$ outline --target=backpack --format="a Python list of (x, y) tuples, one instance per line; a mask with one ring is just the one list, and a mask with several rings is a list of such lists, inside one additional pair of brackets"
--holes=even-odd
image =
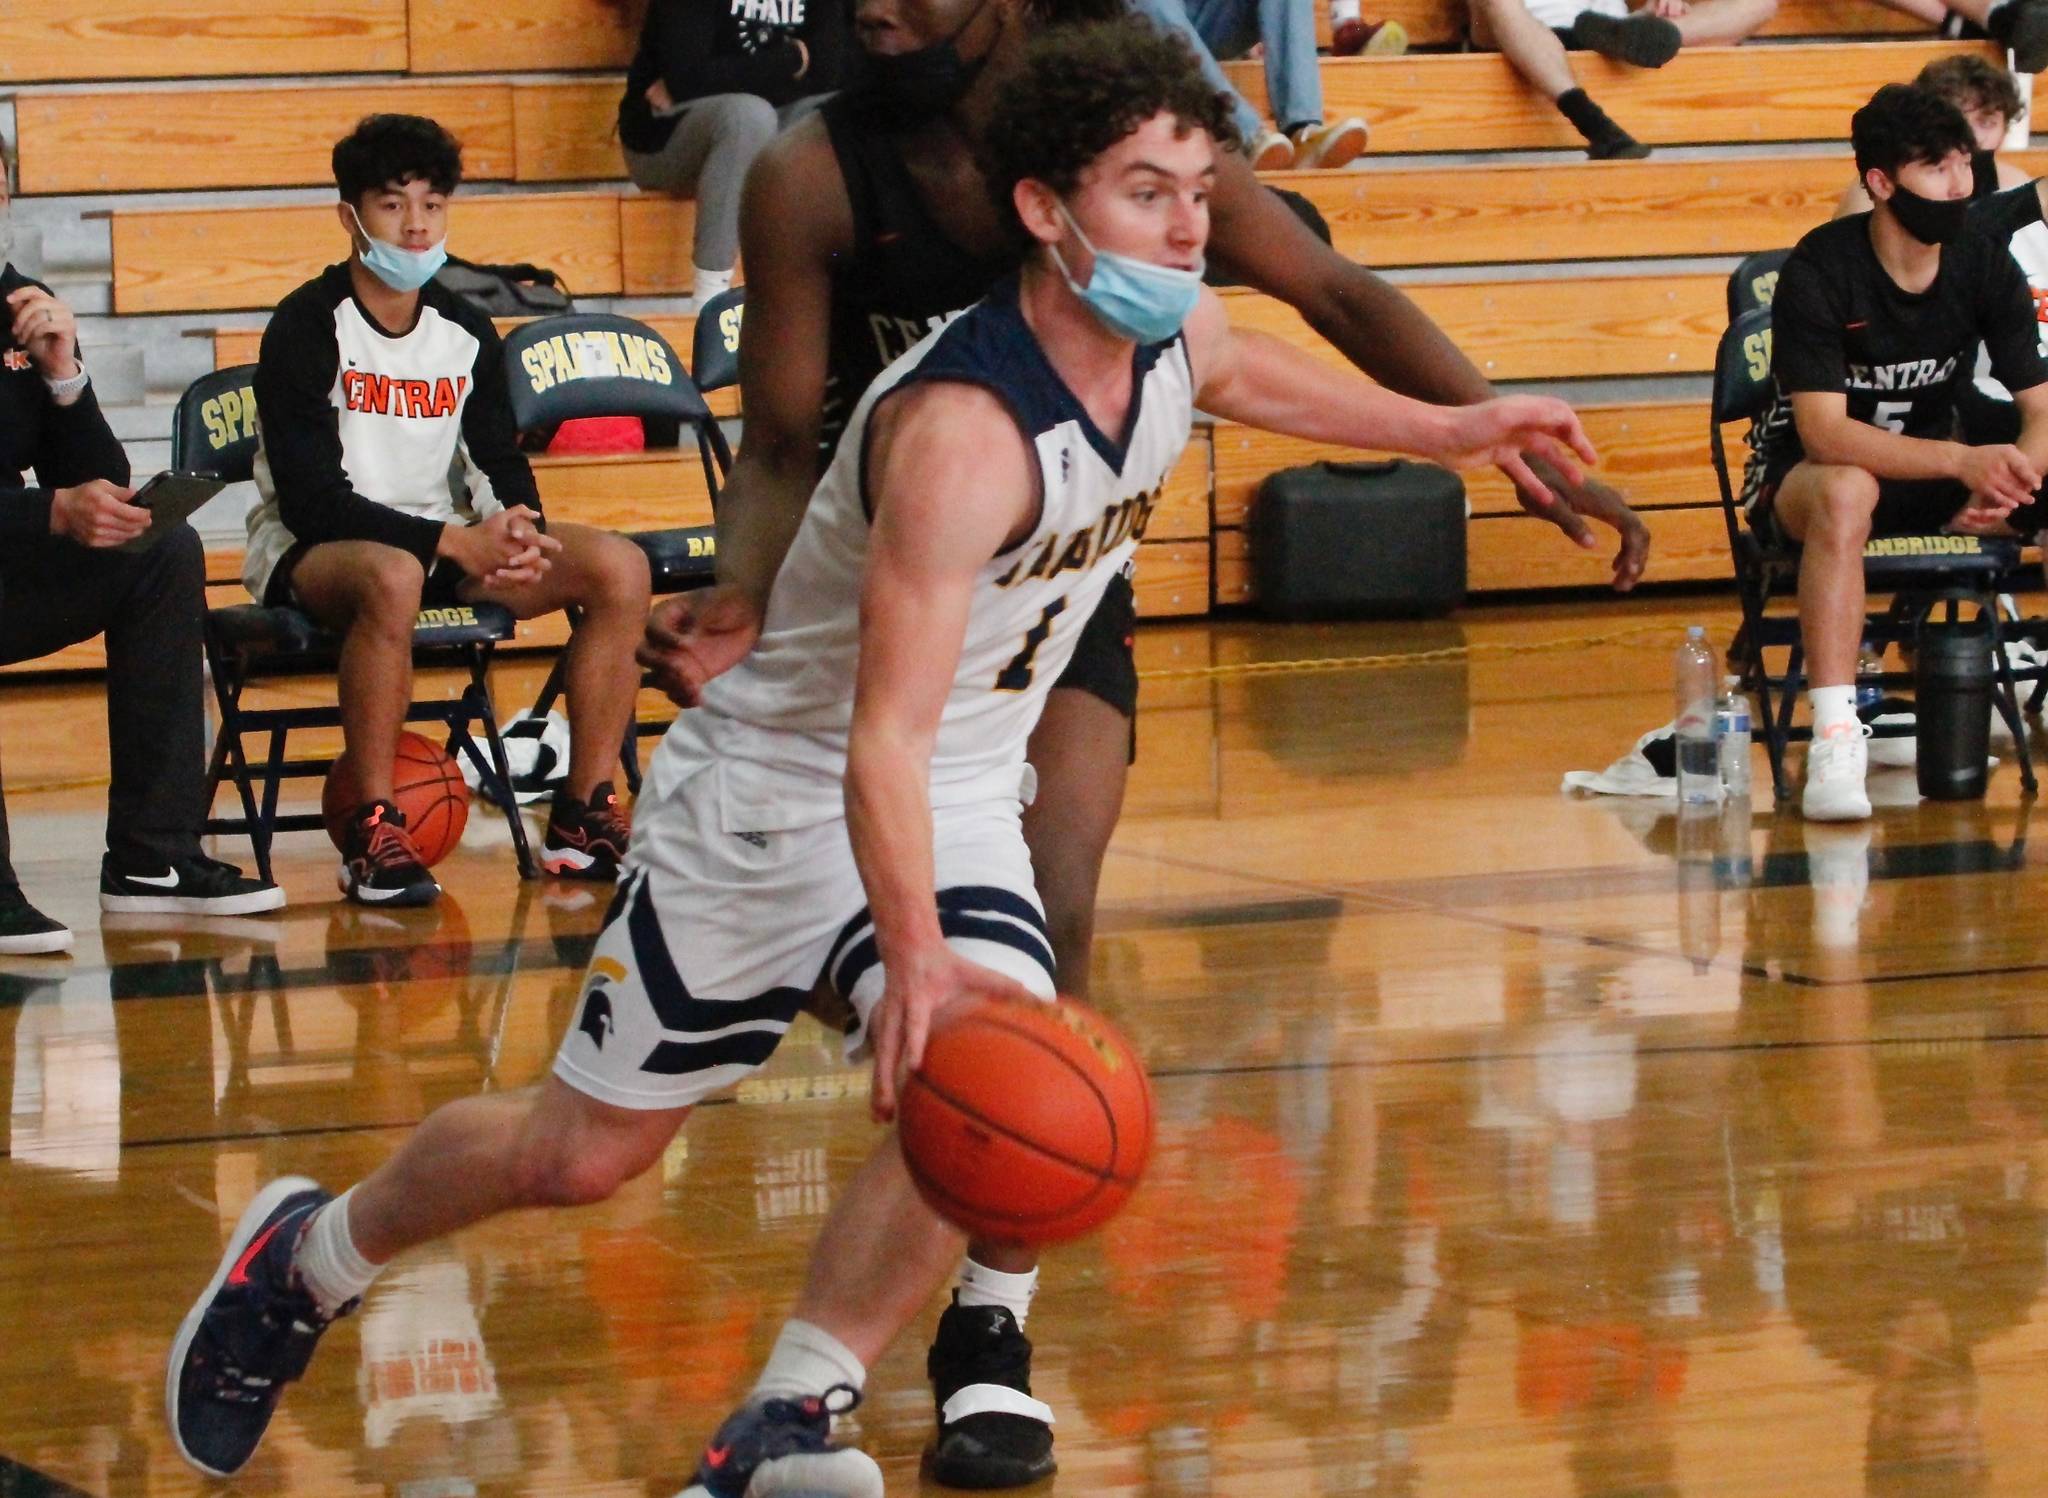
[(517, 317), (549, 315), (573, 310), (573, 301), (556, 272), (531, 264), (478, 264), (450, 255), (434, 279), (443, 287), (465, 299), (491, 317)]

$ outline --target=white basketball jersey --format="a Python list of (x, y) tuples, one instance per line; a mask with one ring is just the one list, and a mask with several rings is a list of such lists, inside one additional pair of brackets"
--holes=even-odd
[[(956, 676), (939, 727), (929, 782), (933, 806), (1018, 795), (1027, 736), (1110, 580), (1129, 560), (1189, 436), (1195, 388), (1183, 339), (1135, 349), (1133, 399), (1122, 443), (1100, 431), (1054, 369), (1020, 313), (1014, 281), (920, 343), (881, 375), (857, 408), (773, 587), (761, 637), (750, 657), (708, 687), (702, 708), (681, 714), (660, 753), (694, 763), (709, 755), (718, 764), (726, 832), (782, 830), (840, 818), (859, 644), (859, 604), (871, 535), (863, 473), (868, 425), (878, 400), (912, 382), (954, 381), (988, 388), (1008, 407), (1037, 454), (1043, 507), (1030, 537), (989, 561), (978, 576)], [(657, 766), (656, 784), (676, 783)]]

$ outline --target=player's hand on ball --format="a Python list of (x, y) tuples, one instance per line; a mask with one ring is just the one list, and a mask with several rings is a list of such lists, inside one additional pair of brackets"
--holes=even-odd
[(877, 1122), (893, 1120), (903, 1085), (922, 1062), (934, 1018), (953, 1006), (987, 998), (1008, 1001), (1034, 1001), (1034, 995), (1020, 983), (958, 955), (948, 947), (938, 946), (926, 954), (888, 964), (883, 995), (869, 1016), (868, 1027), (875, 1067), (870, 1107)]
[(1444, 447), (1432, 456), (1452, 469), (1496, 465), (1522, 489), (1541, 498), (1555, 500), (1557, 496), (1528, 465), (1529, 455), (1553, 465), (1569, 484), (1581, 483), (1585, 468), (1597, 463), (1598, 455), (1574, 412), (1564, 401), (1542, 396), (1508, 396), (1447, 411), (1450, 429)]
[(684, 708), (696, 706), (706, 685), (745, 658), (760, 635), (761, 613), (750, 597), (736, 590), (715, 586), (666, 599), (651, 612), (636, 658), (651, 684)]

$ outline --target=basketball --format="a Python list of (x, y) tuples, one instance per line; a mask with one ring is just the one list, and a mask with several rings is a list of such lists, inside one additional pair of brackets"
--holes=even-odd
[[(470, 793), (453, 758), (435, 742), (409, 730), (400, 734), (394, 760), (393, 801), (405, 818), (406, 826), (426, 867), (437, 865), (459, 843), (467, 821)], [(330, 838), (340, 851), (346, 818), (362, 802), (347, 752), (336, 758), (326, 777), (322, 799), (322, 814)]]
[(921, 1065), (904, 1087), (899, 1110), (900, 1139), (909, 1169), (922, 1195), (935, 1210), (975, 1238), (1041, 1244), (1073, 1239), (1100, 1226), (1122, 1207), (1144, 1171), (1154, 1136), (1154, 1102), (1148, 1076), (1126, 1039), (1102, 1014), (1071, 1000), (1046, 1004), (983, 1002), (933, 1027)]

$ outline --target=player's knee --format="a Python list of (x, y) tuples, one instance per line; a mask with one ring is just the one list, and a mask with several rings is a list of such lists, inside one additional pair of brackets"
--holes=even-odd
[(417, 557), (396, 547), (377, 545), (366, 548), (355, 581), (355, 615), (358, 623), (409, 632), (420, 607), (426, 572)]
[(653, 1164), (674, 1132), (673, 1122), (665, 1116), (623, 1113), (578, 1098), (567, 1113), (544, 1102), (532, 1114), (525, 1129), (521, 1161), (520, 1197), (529, 1205), (563, 1207), (594, 1205), (606, 1201)]
[(731, 107), (728, 127), (734, 138), (752, 143), (757, 150), (765, 148), (777, 135), (779, 123), (775, 108), (762, 98), (754, 95), (735, 95), (730, 98)]
[(1818, 517), (1824, 527), (1838, 537), (1849, 538), (1867, 534), (1872, 516), (1878, 502), (1879, 488), (1876, 478), (1866, 470), (1844, 465), (1834, 465), (1827, 469), (1821, 484), (1816, 508)]
[(645, 613), (651, 599), (651, 575), (647, 557), (640, 547), (621, 537), (606, 535), (592, 558), (590, 607), (607, 607)]

